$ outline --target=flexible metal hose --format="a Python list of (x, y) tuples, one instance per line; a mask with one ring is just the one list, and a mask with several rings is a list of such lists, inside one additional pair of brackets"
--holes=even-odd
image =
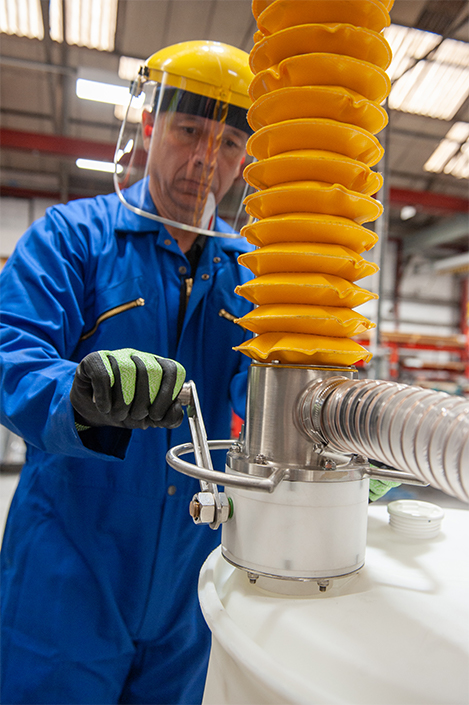
[(362, 455), (403, 471), (409, 471), (424, 482), (464, 501), (469, 503), (469, 401), (461, 397), (392, 382), (368, 380), (353, 381), (342, 377), (335, 377), (312, 384), (306, 391), (299, 404), (299, 421), (304, 431), (316, 442), (325, 443), (342, 452)]

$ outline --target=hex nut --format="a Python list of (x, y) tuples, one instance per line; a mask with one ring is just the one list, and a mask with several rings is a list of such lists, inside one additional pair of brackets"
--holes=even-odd
[(190, 504), (190, 513), (195, 523), (211, 523), (214, 521), (216, 508), (214, 495), (210, 492), (198, 492), (193, 498)]
[(331, 459), (327, 458), (322, 461), (322, 468), (327, 471), (328, 470), (335, 470), (336, 468), (336, 463)]
[(225, 493), (223, 492), (219, 494), (221, 506), (220, 519), (220, 523), (225, 523), (230, 517), (232, 510), (232, 504), (230, 504), (229, 500)]

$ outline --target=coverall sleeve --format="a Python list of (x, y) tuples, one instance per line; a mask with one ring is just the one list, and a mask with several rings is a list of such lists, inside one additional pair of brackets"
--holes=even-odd
[[(248, 357), (240, 353), (240, 362), (238, 371), (232, 379), (230, 385), (230, 394), (232, 406), (234, 411), (241, 419), (245, 420), (246, 395), (247, 389), (247, 384), (248, 370), (252, 360)], [(247, 332), (245, 338), (248, 338), (251, 334)]]
[(86, 448), (75, 428), (73, 409), (69, 397), (77, 362), (73, 361), (73, 354), (83, 330), (83, 313), (87, 289), (93, 280), (93, 254), (90, 250), (90, 238), (86, 228), (73, 227), (57, 208), (52, 208), (24, 234), (4, 268), (1, 277), (0, 366), (1, 399), (0, 422), (31, 444), (44, 451), (78, 457), (123, 458), (131, 434), (125, 429), (105, 429), (92, 445), (94, 449)]

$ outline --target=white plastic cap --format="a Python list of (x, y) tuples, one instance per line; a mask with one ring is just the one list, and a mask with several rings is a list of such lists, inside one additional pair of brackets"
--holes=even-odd
[(441, 507), (432, 503), (416, 500), (397, 500), (388, 504), (387, 508), (389, 515), (389, 521), (392, 528), (398, 532), (414, 538), (431, 538), (435, 536), (439, 533), (444, 516), (444, 512)]

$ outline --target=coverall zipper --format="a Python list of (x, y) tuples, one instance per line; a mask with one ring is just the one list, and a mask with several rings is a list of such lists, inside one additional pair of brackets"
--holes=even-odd
[(224, 309), (224, 308), (220, 309), (220, 310), (218, 315), (234, 323), (236, 323), (237, 319), (238, 318)]
[(146, 301), (140, 297), (132, 301), (122, 304), (111, 309), (107, 311), (98, 317), (95, 324), (92, 329), (85, 333), (80, 337), (80, 342), (88, 339), (95, 333), (99, 326), (103, 321), (121, 313), (131, 309), (135, 307), (144, 306)]

